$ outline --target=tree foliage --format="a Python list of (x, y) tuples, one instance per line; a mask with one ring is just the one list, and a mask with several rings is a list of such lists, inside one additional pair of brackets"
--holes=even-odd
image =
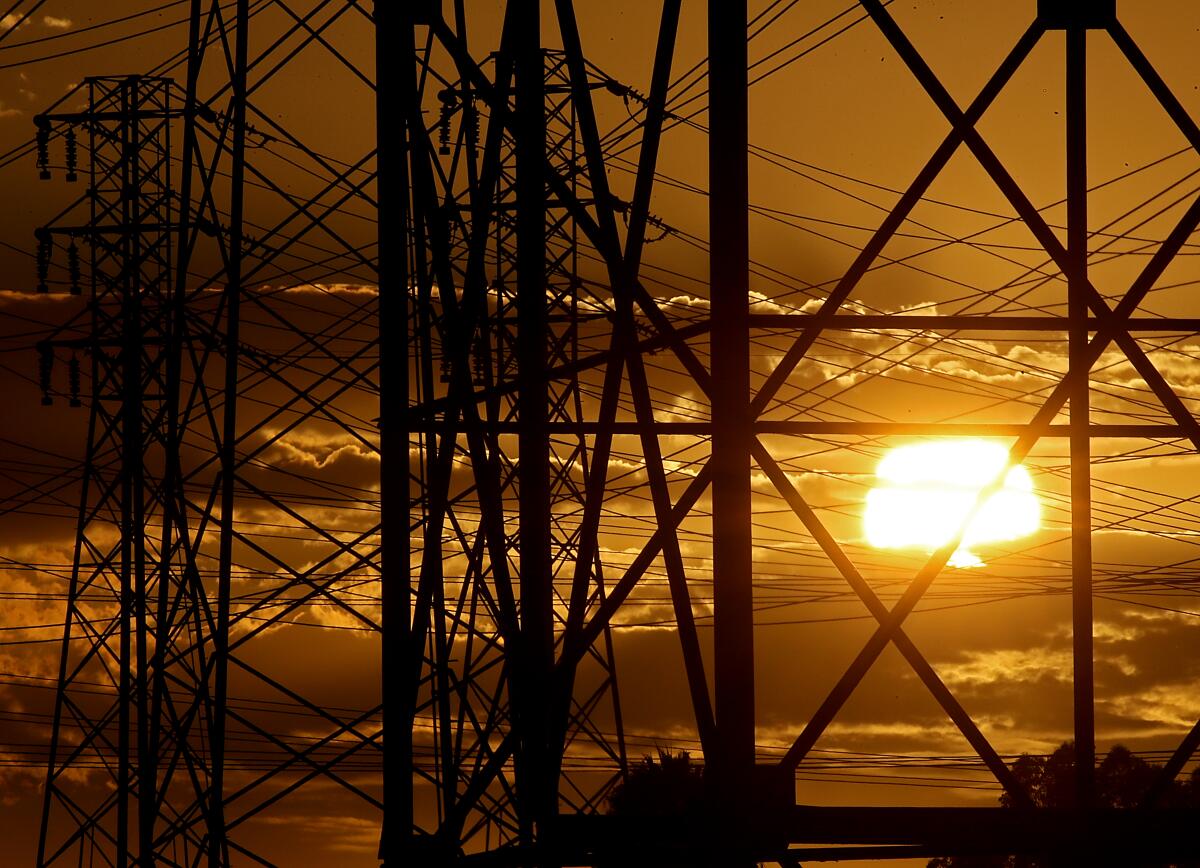
[[(704, 809), (704, 766), (693, 762), (688, 752), (673, 753), (659, 749), (656, 757), (645, 756), (613, 790), (609, 797), (609, 813), (618, 816), (662, 818), (696, 816)], [(1012, 765), (1012, 771), (1038, 808), (1070, 808), (1075, 802), (1075, 752), (1073, 743), (1067, 741), (1048, 756), (1022, 755)], [(1097, 802), (1103, 808), (1132, 809), (1138, 807), (1161, 768), (1119, 745), (1108, 751), (1096, 769)], [(1025, 856), (949, 856), (931, 859), (926, 868), (1056, 868), (1043, 859)], [(1176, 780), (1158, 802), (1161, 807), (1200, 809), (1200, 768), (1186, 780)], [(1200, 868), (1200, 862), (1145, 862), (1139, 862), (1136, 868)], [(1012, 801), (1006, 792), (999, 797), (1001, 806), (1012, 807)]]
[[(1036, 806), (1046, 808), (1069, 808), (1075, 803), (1075, 751), (1073, 742), (1066, 742), (1048, 756), (1022, 755), (1012, 765), (1013, 774), (1029, 793)], [(1096, 790), (1098, 806), (1105, 808), (1133, 809), (1139, 805), (1161, 768), (1135, 755), (1124, 746), (1116, 745), (1104, 756), (1096, 771)], [(1009, 856), (953, 856), (936, 858), (928, 862), (927, 868), (1050, 868), (1045, 861), (1031, 857)], [(1159, 801), (1159, 806), (1177, 808), (1200, 808), (1200, 774), (1194, 771), (1189, 780), (1174, 782)], [(1200, 868), (1200, 863), (1190, 862), (1140, 862), (1140, 868)], [(1000, 798), (1001, 806), (1012, 807), (1012, 800), (1006, 791)]]
[(703, 806), (703, 766), (693, 763), (687, 750), (675, 754), (659, 748), (657, 761), (648, 755), (630, 769), (626, 778), (615, 787), (609, 798), (609, 813), (624, 816), (655, 817), (683, 816), (694, 813)]

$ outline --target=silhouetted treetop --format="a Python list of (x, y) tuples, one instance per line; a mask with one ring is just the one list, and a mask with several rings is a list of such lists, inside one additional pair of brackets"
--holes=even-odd
[(609, 814), (625, 816), (658, 817), (681, 816), (699, 811), (703, 802), (703, 766), (693, 763), (687, 750), (675, 754), (659, 748), (657, 759), (647, 756), (629, 770), (627, 778), (616, 786), (609, 798)]
[[(1075, 804), (1075, 750), (1073, 742), (1065, 742), (1048, 756), (1023, 754), (1012, 763), (1013, 774), (1029, 793), (1035, 805), (1041, 808), (1069, 808)], [(1096, 769), (1096, 792), (1098, 807), (1132, 809), (1140, 804), (1162, 767), (1138, 757), (1124, 746), (1116, 745), (1109, 750)], [(1051, 868), (1046, 861), (1032, 857), (1010, 856), (954, 856), (931, 859), (926, 868)], [(1200, 774), (1196, 770), (1188, 780), (1175, 780), (1158, 802), (1160, 807), (1183, 808), (1200, 808)], [(1155, 862), (1137, 863), (1143, 868), (1196, 868), (1200, 863), (1190, 862)], [(1000, 797), (1001, 806), (1013, 807), (1011, 798), (1006, 791)]]

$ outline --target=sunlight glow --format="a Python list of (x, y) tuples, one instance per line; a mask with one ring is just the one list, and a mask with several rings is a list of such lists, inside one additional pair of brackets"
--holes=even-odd
[[(867, 496), (864, 528), (869, 544), (878, 548), (920, 548), (933, 552), (953, 539), (980, 491), (1002, 472), (1007, 460), (1007, 450), (999, 444), (983, 440), (968, 439), (917, 443), (894, 448), (880, 462), (876, 471), (877, 483)], [(965, 532), (961, 544), (948, 563), (957, 567), (981, 566), (984, 562), (969, 549), (976, 544), (1013, 540), (1033, 533), (1039, 527), (1040, 509), (1029, 472), (1020, 464), (1008, 470), (1003, 487), (987, 499)]]

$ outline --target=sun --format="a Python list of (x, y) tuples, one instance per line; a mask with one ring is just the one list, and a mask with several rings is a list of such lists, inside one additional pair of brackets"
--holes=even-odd
[[(981, 490), (1003, 472), (1007, 462), (1007, 449), (995, 442), (971, 439), (914, 443), (894, 448), (883, 457), (876, 469), (877, 484), (867, 495), (864, 528), (868, 542), (876, 548), (917, 548), (933, 551), (952, 541)], [(980, 566), (984, 562), (970, 550), (973, 545), (1012, 540), (1032, 534), (1040, 525), (1040, 505), (1027, 469), (1019, 464), (1006, 472), (1003, 486), (988, 498), (968, 527), (949, 564), (958, 567)]]

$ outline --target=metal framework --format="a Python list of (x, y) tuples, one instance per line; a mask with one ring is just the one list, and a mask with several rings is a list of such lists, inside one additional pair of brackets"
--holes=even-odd
[[(87, 138), (89, 207), (86, 223), (74, 226), (55, 225), (39, 234), (42, 262), (48, 264), (54, 237), (65, 239), (71, 292), (80, 293), (79, 242), (90, 252), (90, 320), (87, 339), (57, 341), (90, 355), (92, 392), (88, 453), (67, 614), (72, 640), (63, 645), (43, 825), (63, 832), (67, 850), (85, 841), (119, 852), (155, 852), (148, 812), (160, 798), (164, 816), (186, 820), (195, 787), (206, 787), (211, 774), (206, 758), (198, 755), (192, 730), (204, 728), (210, 709), (196, 704), (204, 665), (194, 633), (208, 596), (198, 578), (178, 492), (180, 426), (167, 421), (178, 398), (184, 336), (172, 295), (174, 207), (170, 161), (170, 130), (181, 100), (169, 78), (137, 77), (85, 81), (86, 112), (40, 117), (42, 131), (63, 123), (82, 130)], [(93, 767), (112, 782), (99, 804), (85, 806), (84, 782), (72, 771)], [(59, 853), (42, 850), (39, 863), (54, 861)], [(183, 840), (184, 852), (198, 846), (194, 839)], [(42, 847), (59, 848), (59, 841), (43, 839)], [(79, 378), (78, 361), (73, 359), (72, 379)], [(151, 672), (148, 659), (163, 661)]]
[[(1136, 315), (1200, 223), (1200, 199), (1192, 199), (1115, 300), (1094, 286), (1090, 250), (1086, 50), (1108, 38), (1197, 153), (1200, 131), (1120, 22), (1114, 4), (1040, 0), (1037, 15), (972, 101), (960, 105), (880, 0), (860, 0), (856, 14), (885, 41), (950, 129), (830, 287), (764, 297), (752, 248), (747, 2), (708, 3), (707, 118), (675, 95), (683, 3), (663, 0), (649, 84), (643, 92), (590, 62), (573, 1), (509, 0), (490, 48), (481, 51), (469, 4), (316, 0), (195, 0), (182, 72), (87, 80), (88, 108), (40, 117), (39, 163), (61, 134), (72, 174), (85, 133), (88, 191), (38, 236), (42, 284), (89, 288), (91, 305), (42, 349), (47, 400), (57, 351), (90, 355), (91, 378), (67, 393), (90, 407), (90, 434), (49, 761), (38, 864), (186, 865), (279, 864), (278, 812), (311, 794), (382, 833), (380, 856), (392, 865), (745, 864), (964, 854), (1043, 854), (1084, 864), (1129, 855), (1196, 856), (1189, 815), (1156, 806), (1200, 744), (1200, 722), (1171, 754), (1137, 812), (1096, 807), (1094, 445), (1103, 438), (1181, 439), (1200, 450), (1200, 424), (1138, 335), (1200, 331), (1191, 311)], [(982, 490), (954, 540), (911, 565), (898, 594), (887, 591), (794, 481), (818, 449), (866, 450), (897, 436), (1006, 438), (1012, 466), (1050, 437), (1068, 443), (1073, 717), (1078, 772), (1073, 809), (1037, 809), (1004, 755), (905, 628), (1003, 474)], [(802, 778), (818, 744), (887, 649), (895, 648), (1015, 809), (817, 807)], [(827, 345), (872, 359), (843, 334), (938, 343), (961, 332), (996, 339), (1057, 335), (1066, 363), (1047, 388), (1002, 420), (821, 412), (828, 390), (801, 385)], [(965, 153), (987, 174), (1049, 264), (1033, 266), (1046, 302), (1013, 308), (1018, 291), (980, 293), (950, 313), (867, 309), (857, 298), (951, 160)], [(758, 704), (763, 500), (800, 523), (813, 558), (803, 569), (844, 582), (875, 625), (785, 744), (763, 745)], [(622, 627), (665, 628), (672, 652), (654, 671), (689, 701), (683, 722), (707, 768), (704, 813), (669, 819), (604, 816), (606, 797), (629, 776), (633, 712), (618, 690)], [(980, 132), (980, 122), (1036, 47), (1061, 36), (1065, 46), (1065, 243)], [(708, 138), (707, 241), (651, 211), (664, 185), (664, 132), (680, 126)], [(670, 238), (708, 256), (701, 299), (662, 295), (646, 249)], [(1154, 395), (1154, 412), (1125, 414), (1092, 407), (1116, 351)], [(313, 97), (279, 84), (302, 70), (332, 78), (343, 128), (303, 117)], [(372, 702), (346, 705), (340, 683), (367, 673)], [(345, 133), (375, 112), (374, 136)]]
[[(287, 862), (297, 843), (276, 832), (318, 788), (328, 816), (378, 829), (381, 806), (379, 682), (370, 676), (379, 659), (378, 500), (370, 480), (332, 471), (339, 458), (371, 464), (379, 453), (374, 421), (378, 397), (374, 245), (375, 161), (369, 131), (356, 141), (326, 140), (285, 103), (292, 93), (279, 85), (300, 67), (325, 77), (350, 104), (373, 107), (371, 19), (359, 3), (193, 2), (188, 46), (150, 76), (91, 79), (38, 120), (42, 177), (53, 175), (50, 154), (61, 142), (69, 176), (86, 175), (84, 194), (38, 235), (42, 287), (90, 288), (88, 308), (43, 345), (44, 387), (54, 395), (53, 356), (64, 349), (91, 357), (91, 377), (71, 371), (70, 397), (90, 408), (89, 441), (45, 795), (38, 864), (184, 865)], [(355, 682), (367, 686), (348, 703), (339, 693)]]
[[(683, 857), (727, 864), (982, 853), (1052, 854), (1084, 863), (1152, 839), (1162, 855), (1191, 854), (1184, 816), (1160, 809), (1109, 817), (1096, 809), (1093, 657), (1092, 445), (1098, 437), (1183, 438), (1200, 448), (1197, 420), (1138, 339), (1138, 333), (1196, 329), (1196, 319), (1134, 315), (1200, 222), (1200, 201), (1192, 202), (1116, 300), (1101, 294), (1089, 278), (1086, 49), (1099, 36), (1110, 39), (1194, 149), (1200, 132), (1119, 21), (1114, 5), (1042, 1), (1035, 19), (970, 104), (956, 102), (882, 2), (861, 0), (861, 10), (951, 129), (818, 305), (781, 312), (754, 310), (749, 235), (746, 3), (711, 3), (708, 11), (707, 126), (667, 105), (681, 4), (665, 0), (652, 77), (633, 129), (622, 118), (605, 130), (602, 99), (631, 92), (589, 65), (570, 0), (553, 3), (557, 34), (540, 36), (538, 2), (508, 2), (496, 52), (485, 59), (468, 50), (467, 16), (417, 8), (388, 22), (412, 54), (396, 57), (395, 95), (405, 102), (405, 166), (392, 168), (412, 192), (401, 211), (409, 259), (383, 271), (383, 284), (407, 286), (407, 430), (414, 455), (412, 585), (387, 622), (401, 621), (404, 696), (388, 696), (387, 717), (411, 731), (412, 800), (389, 804), (389, 840), (402, 839), (401, 859), (488, 864), (621, 863)], [(951, 559), (974, 512), (1002, 484), (1003, 475), (983, 490), (953, 540), (913, 568), (901, 593), (887, 601), (793, 481), (797, 441), (899, 436), (1005, 436), (1011, 467), (1048, 437), (1069, 443), (1076, 808), (1039, 813), (1009, 764), (906, 631), (904, 624)], [(818, 346), (844, 332), (943, 336), (963, 332), (1000, 339), (1052, 331), (1063, 339), (1068, 363), (1024, 421), (976, 422), (806, 418), (792, 385)], [(1019, 810), (819, 808), (796, 805), (793, 779), (887, 647), (894, 647)], [(887, 313), (852, 304), (862, 284), (956, 152), (967, 152), (993, 182), (1046, 257), (1056, 297), (1039, 316)], [(779, 753), (755, 744), (755, 496), (782, 502), (878, 625), (807, 721)], [(587, 815), (628, 771), (621, 716), (588, 704), (614, 647), (608, 640), (659, 577), (668, 590), (693, 727), (712, 782), (708, 815), (676, 822)], [(979, 122), (1039, 43), (1065, 37), (1066, 242), (1059, 237), (979, 131)], [(683, 123), (705, 129), (709, 144), (709, 313), (696, 317), (648, 291), (640, 267), (649, 232), (668, 225), (649, 211), (663, 130)], [(1162, 422), (1098, 422), (1089, 407), (1098, 361), (1114, 347), (1159, 401)], [(591, 259), (572, 287), (580, 346), (570, 360), (559, 357), (558, 230), (566, 224)], [(562, 45), (579, 141), (579, 156), (564, 164), (547, 104), (545, 44)], [(514, 368), (472, 354), (500, 313), (512, 269), (516, 282)], [(630, 553), (629, 490), (613, 462), (620, 442), (652, 509), (648, 529)], [(1149, 809), (1193, 756), (1200, 724), (1172, 754), (1143, 805)], [(692, 419), (680, 422), (671, 395), (699, 395)], [(629, 202), (609, 186), (615, 167), (633, 174)], [(775, 352), (766, 371), (751, 367), (752, 345)], [(574, 392), (590, 397), (569, 413), (555, 396)], [(561, 480), (572, 471), (579, 490), (560, 502)], [(569, 735), (575, 729), (608, 735), (587, 745)], [(711, 646), (696, 625), (711, 605)], [(515, 183), (505, 173), (508, 149), (515, 155)], [(447, 132), (457, 111), (466, 134)]]

